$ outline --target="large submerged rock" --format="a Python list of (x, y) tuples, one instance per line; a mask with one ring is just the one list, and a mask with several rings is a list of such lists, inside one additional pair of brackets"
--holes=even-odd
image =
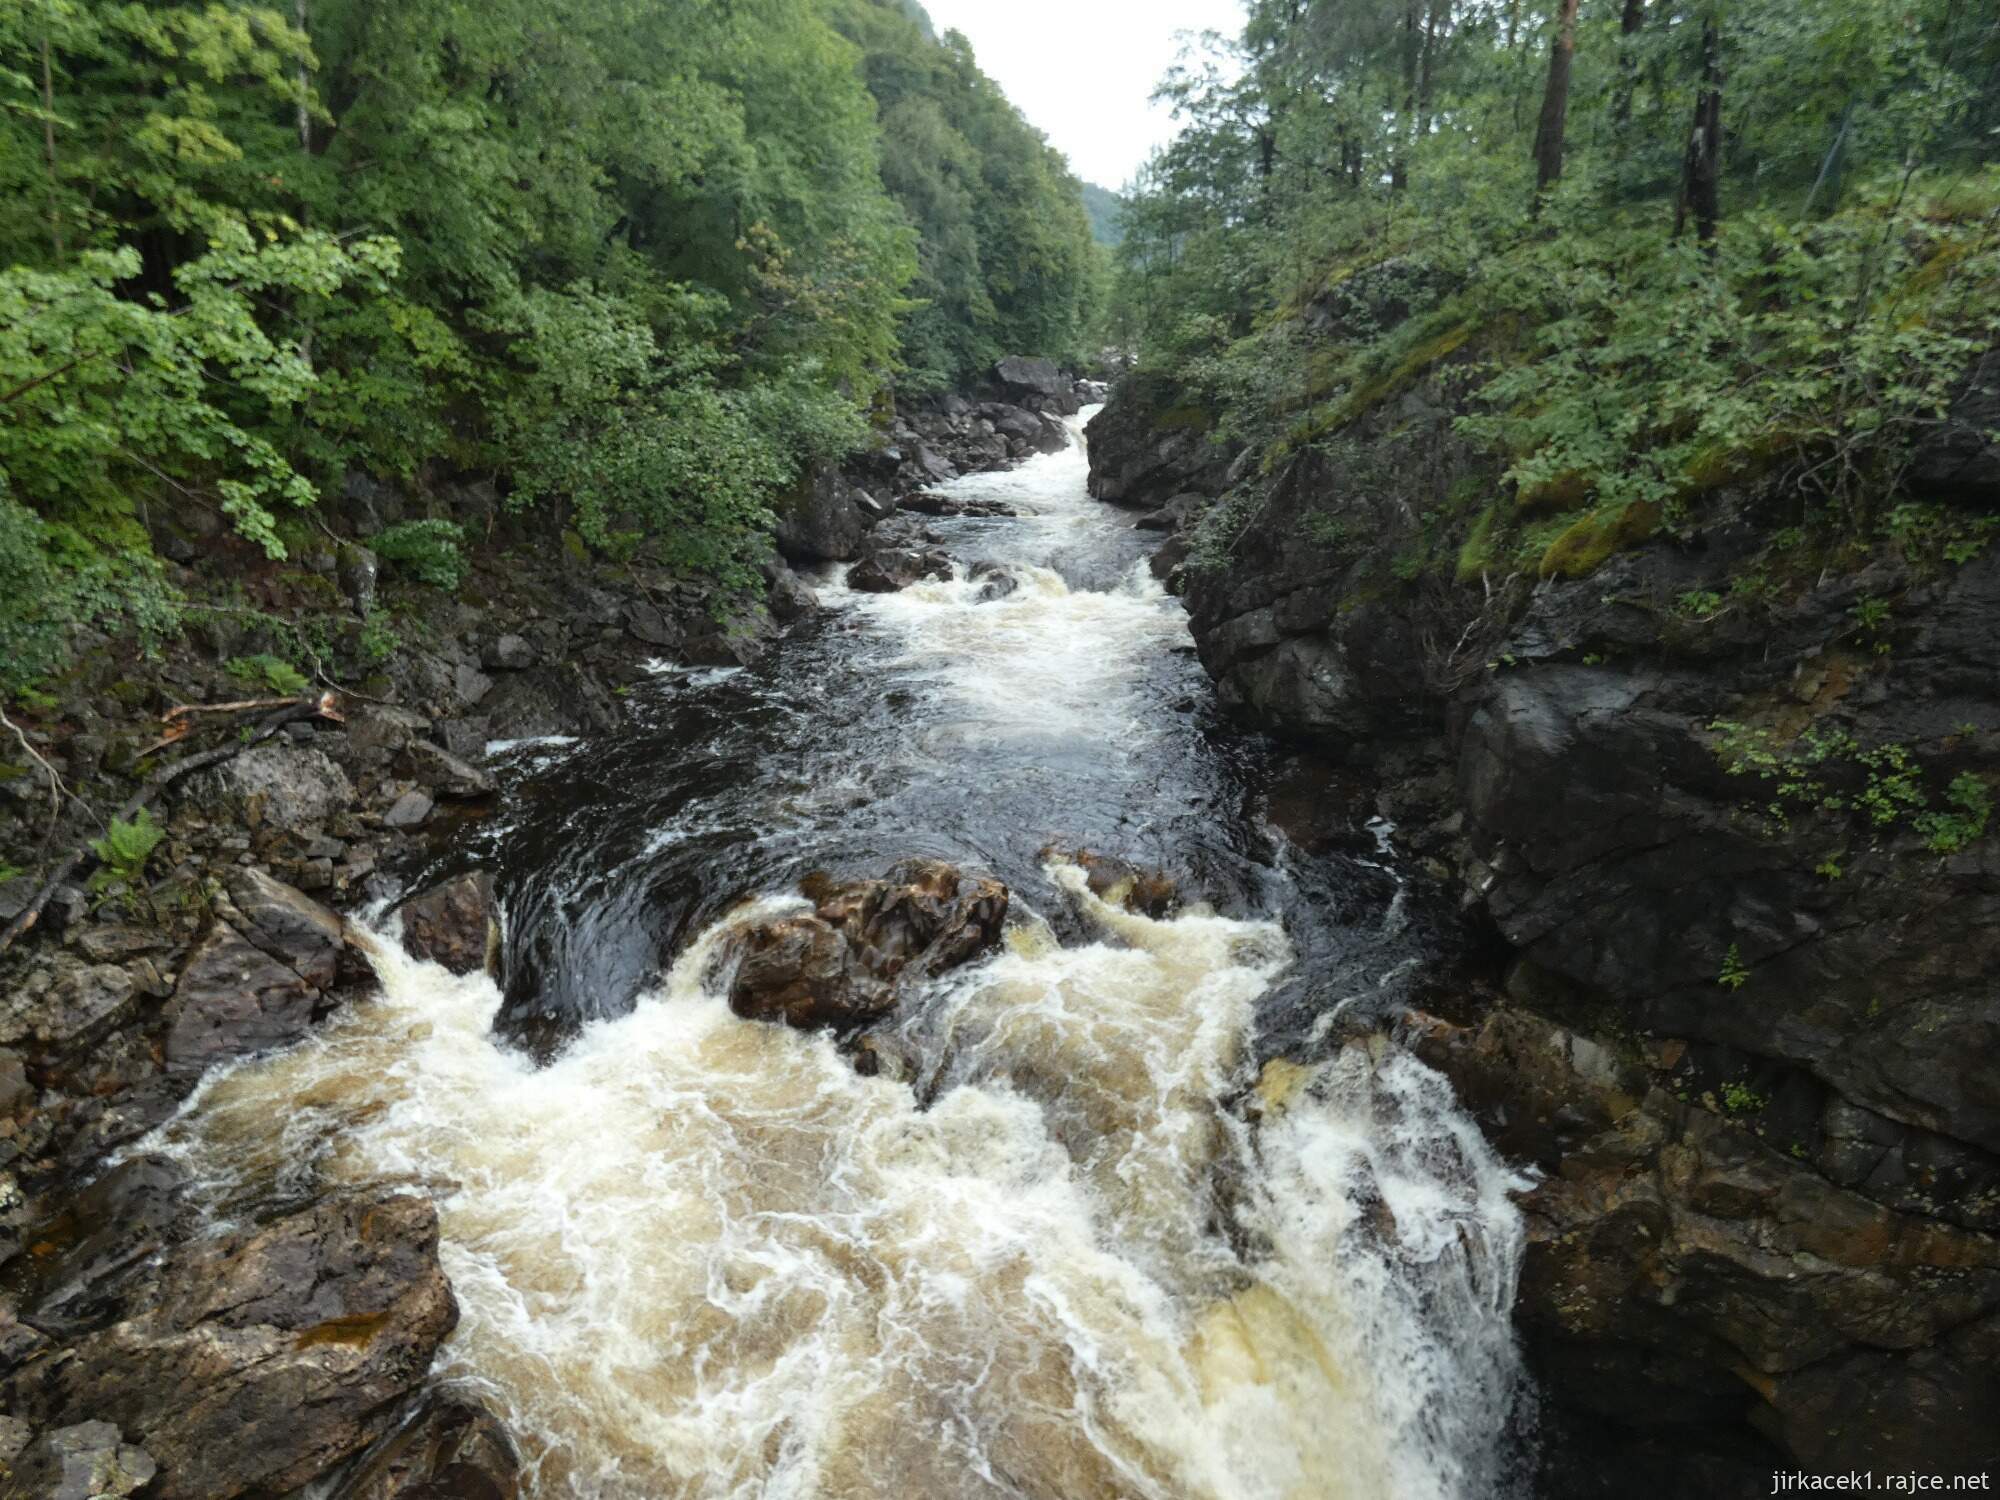
[(781, 1020), (793, 1026), (851, 1028), (877, 1018), (895, 1006), (900, 983), (946, 972), (992, 949), (1000, 939), (1009, 903), (1007, 888), (989, 877), (970, 877), (940, 860), (910, 860), (893, 867), (883, 879), (840, 882), (822, 874), (809, 877), (801, 889), (816, 904), (812, 914), (773, 919), (748, 927), (737, 940), (730, 1003), (737, 1014), (751, 1019)]

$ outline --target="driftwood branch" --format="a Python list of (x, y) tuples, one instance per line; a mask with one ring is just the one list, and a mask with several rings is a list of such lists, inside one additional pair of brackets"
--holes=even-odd
[[(329, 693), (296, 700), (274, 700), (285, 705), (262, 720), (254, 731), (241, 741), (183, 758), (155, 772), (140, 790), (112, 815), (115, 822), (129, 822), (172, 784), (192, 773), (227, 761), (273, 736), (288, 723), (311, 718), (340, 719), (335, 695)], [(59, 865), (26, 908), (0, 934), (0, 953), (5, 953), (36, 924), (52, 895), (90, 855), (87, 846), (77, 849)]]
[(50, 802), (50, 818), (49, 833), (53, 832), (60, 815), (62, 798), (67, 796), (88, 814), (95, 817), (88, 804), (67, 786), (48, 760), (37, 751), (28, 739), (24, 731), (0, 709), (0, 724), (13, 734), (24, 752), (42, 771), (48, 782)]

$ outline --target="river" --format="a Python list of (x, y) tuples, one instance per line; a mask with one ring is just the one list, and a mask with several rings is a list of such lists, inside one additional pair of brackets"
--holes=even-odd
[[(1307, 857), (1264, 818), (1274, 753), (1218, 717), (1178, 605), (1148, 574), (1129, 518), (1087, 499), (1081, 439), (1067, 451), (949, 487), (1022, 513), (938, 521), (955, 577), (873, 596), (821, 579), (822, 612), (753, 669), (658, 670), (615, 735), (506, 747), (503, 813), (467, 830), (456, 854), (499, 871), (510, 946), (504, 987), (409, 960), (385, 936), (372, 945), (381, 988), (299, 1048), (208, 1079), (180, 1116), (140, 1148), (179, 1155), (218, 1221), (318, 1183), (408, 1180), (434, 1195), (462, 1320), (437, 1373), (485, 1398), (521, 1438), (532, 1495), (600, 1500), (1113, 1500), (1484, 1500), (1509, 1488), (1524, 1398), (1508, 1314), (1524, 1238), (1509, 1176), (1437, 1076), (1350, 1017), (1380, 1014), (1421, 945), (1387, 847)], [(859, 1074), (829, 1038), (736, 1019), (723, 1001), (716, 963), (732, 927), (794, 904), (802, 874), (874, 875), (908, 855), (933, 855), (1000, 876), (1015, 893), (1007, 940), (995, 956), (932, 983), (896, 1015), (895, 1045), (922, 1065), (925, 1088)], [(1189, 901), (1164, 921), (1103, 904), (1050, 844), (1082, 845), (1167, 869)]]

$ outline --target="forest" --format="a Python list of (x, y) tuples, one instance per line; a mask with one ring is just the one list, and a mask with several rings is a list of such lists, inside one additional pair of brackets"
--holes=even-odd
[(575, 533), (595, 555), (647, 560), (741, 586), (768, 545), (771, 503), (804, 473), (868, 445), (892, 397), (961, 386), (1003, 353), (1076, 356), (1100, 269), (1077, 181), (987, 77), (956, 33), (938, 39), (920, 8), (887, 0), (690, 0), (674, 4), (299, 0), (289, 8), (210, 1), (37, 0), (0, 13), (0, 683), (29, 688), (59, 659), (68, 628), (91, 620), (157, 637), (176, 629), (181, 592), (161, 574), (157, 548), (172, 535), (235, 538), (264, 560), (282, 560), (326, 529), (326, 500), (383, 480), (430, 498), (421, 515), (359, 539), (432, 582), (458, 578), (467, 534), (442, 481), (477, 475), (514, 510)]
[[(1507, 498), (1465, 494), (1425, 519), (1425, 536), (1398, 571), (1474, 581), (1600, 561), (1618, 531), (1693, 535), (1703, 496), (1785, 466), (1803, 474), (1801, 523), (1827, 522), (1842, 537), (1938, 529), (1934, 513), (1890, 503), (1911, 435), (1941, 413), (1972, 358), (1990, 346), (2000, 317), (2000, 26), (1989, 7), (1952, 1), (1557, 0), (1376, 0), (1340, 5), (1254, 0), (1241, 36), (1190, 60), (1162, 85), (1185, 128), (1149, 166), (1127, 208), (1111, 322), (1188, 409), (1217, 414), (1219, 439), (1250, 445), (1271, 473), (1294, 451), (1338, 447), (1349, 424), (1443, 370), (1458, 382), (1457, 434), (1499, 459)], [(1217, 515), (1208, 536), (1226, 546), (1232, 514)]]

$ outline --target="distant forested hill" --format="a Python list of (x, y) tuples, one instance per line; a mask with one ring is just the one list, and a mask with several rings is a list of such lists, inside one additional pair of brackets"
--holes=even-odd
[(1123, 220), (1124, 200), (1119, 194), (1093, 183), (1082, 183), (1083, 201), (1089, 217), (1093, 238), (1101, 245), (1114, 248), (1121, 243), (1124, 235)]

